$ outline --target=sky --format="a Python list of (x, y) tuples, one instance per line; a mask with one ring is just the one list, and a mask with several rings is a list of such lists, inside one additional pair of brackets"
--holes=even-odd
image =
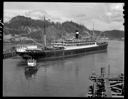
[(53, 21), (60, 21), (58, 22), (71, 21), (76, 22), (85, 26), (89, 29), (93, 30), (93, 23), (94, 25), (94, 29), (97, 30), (105, 31), (108, 30), (124, 30), (124, 24), (123, 26), (124, 20), (123, 9), (124, 3), (91, 3), (85, 2), (81, 3), (65, 2), (27, 2), (4, 2), (4, 22), (8, 21), (13, 17), (18, 15), (22, 15), (33, 18), (34, 19), (42, 19), (44, 15)]

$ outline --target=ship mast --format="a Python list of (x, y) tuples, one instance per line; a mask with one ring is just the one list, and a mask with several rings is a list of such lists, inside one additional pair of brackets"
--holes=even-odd
[(104, 31), (104, 40), (106, 38), (105, 33)]
[(94, 22), (93, 24), (93, 41), (94, 39)]
[(44, 48), (46, 48), (46, 36), (45, 25), (45, 15), (44, 17)]

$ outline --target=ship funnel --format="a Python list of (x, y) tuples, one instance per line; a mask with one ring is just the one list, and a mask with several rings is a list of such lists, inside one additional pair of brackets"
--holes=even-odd
[(78, 39), (79, 37), (79, 32), (76, 30), (75, 38)]

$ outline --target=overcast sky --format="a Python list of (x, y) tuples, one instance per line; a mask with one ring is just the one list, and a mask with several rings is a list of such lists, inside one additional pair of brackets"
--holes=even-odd
[(87, 28), (92, 29), (93, 27), (93, 22), (94, 24), (94, 29), (99, 30), (103, 30), (101, 31), (107, 30), (111, 30), (115, 29), (120, 30), (124, 30), (124, 26), (123, 25), (124, 21), (123, 14), (123, 9), (124, 3), (87, 3), (65, 3), (67, 2), (62, 3), (50, 2), (51, 3), (43, 2), (4, 2), (4, 21), (6, 21), (17, 15), (24, 15), (37, 17), (42, 16), (46, 14), (52, 18), (52, 19), (57, 20), (63, 22), (69, 20), (79, 23), (86, 26)]

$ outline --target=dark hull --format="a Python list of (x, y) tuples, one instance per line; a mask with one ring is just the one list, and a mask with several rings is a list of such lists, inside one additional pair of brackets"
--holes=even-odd
[(99, 44), (99, 46), (87, 48), (80, 49), (68, 50), (62, 50), (64, 49), (56, 50), (49, 50), (39, 51), (35, 52), (37, 51), (25, 52), (17, 52), (17, 54), (18, 54), (24, 59), (28, 59), (32, 57), (33, 58), (38, 60), (42, 59), (40, 60), (51, 60), (59, 58), (70, 57), (74, 56), (79, 55), (97, 52), (106, 51), (107, 49), (108, 44), (106, 43), (102, 43), (104, 44)]

